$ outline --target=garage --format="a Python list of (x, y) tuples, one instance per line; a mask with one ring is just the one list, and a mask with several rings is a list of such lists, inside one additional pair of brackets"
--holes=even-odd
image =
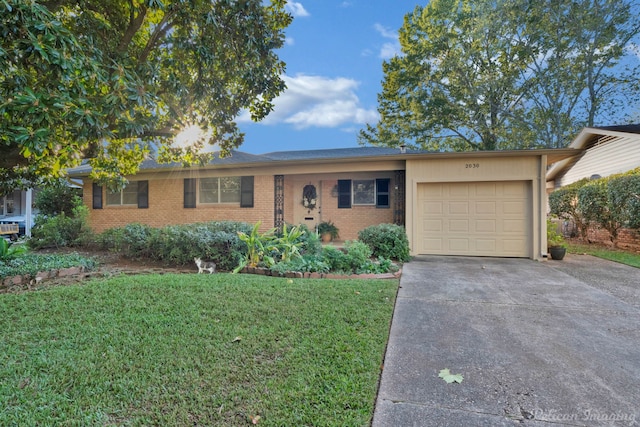
[(441, 153), (408, 159), (406, 169), (407, 195), (406, 227), (412, 255), (444, 255), (527, 258), (541, 260), (546, 257), (546, 221), (545, 176), (548, 163), (547, 156), (538, 150), (507, 152)]
[(532, 223), (529, 204), (530, 198), (530, 184), (526, 181), (501, 182), (423, 183), (418, 186), (418, 234), (420, 241), (419, 253), (423, 254), (480, 256), (530, 257)]

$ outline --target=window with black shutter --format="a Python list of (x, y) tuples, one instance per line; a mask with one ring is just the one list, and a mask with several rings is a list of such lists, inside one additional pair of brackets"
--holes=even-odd
[(149, 190), (148, 181), (138, 181), (137, 188), (138, 208), (149, 208)]
[(376, 207), (381, 208), (390, 208), (390, 179), (386, 178), (387, 179), (376, 179)]
[(338, 180), (338, 208), (351, 208), (352, 199), (351, 194), (351, 180)]
[(196, 178), (184, 178), (184, 208), (196, 208)]
[(92, 194), (93, 192), (92, 198), (93, 200), (92, 205), (93, 209), (102, 209), (103, 207), (102, 192), (102, 186), (101, 186), (94, 182), (93, 185)]
[(252, 208), (254, 205), (254, 176), (242, 176), (241, 179), (241, 189), (240, 208)]

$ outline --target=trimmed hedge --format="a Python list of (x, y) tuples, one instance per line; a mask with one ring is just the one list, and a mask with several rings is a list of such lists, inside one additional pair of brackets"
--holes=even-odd
[(404, 228), (394, 224), (380, 224), (365, 228), (358, 233), (358, 239), (369, 246), (372, 250), (373, 256), (396, 260), (400, 262), (407, 262), (410, 258), (410, 253), (408, 239)]
[(612, 242), (616, 244), (619, 230), (623, 228), (640, 229), (640, 167), (629, 172), (592, 180), (582, 180), (563, 188), (557, 190), (550, 194), (549, 198), (550, 212), (562, 218), (572, 219), (580, 229), (582, 237), (586, 238), (586, 231), (589, 226), (594, 226), (608, 231)]
[(130, 224), (126, 226), (110, 229), (99, 235), (96, 242), (101, 249), (111, 250), (133, 259), (147, 258), (163, 262), (172, 265), (184, 265), (192, 263), (195, 257), (215, 261), (219, 270), (230, 271), (237, 266), (246, 250), (246, 245), (238, 238), (237, 231), (250, 232), (251, 226), (245, 223), (228, 221), (167, 226), (162, 228), (155, 228), (141, 224)]

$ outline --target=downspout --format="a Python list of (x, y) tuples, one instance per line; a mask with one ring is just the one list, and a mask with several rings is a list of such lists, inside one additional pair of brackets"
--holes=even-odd
[(539, 249), (543, 260), (547, 259), (548, 255), (546, 250), (547, 246), (547, 223), (546, 219), (547, 215), (547, 198), (548, 200), (546, 189), (546, 175), (547, 155), (541, 155), (539, 160), (540, 162), (539, 175), (538, 179), (540, 184), (539, 189), (541, 196), (541, 205), (539, 211), (540, 233), (539, 237), (540, 243)]

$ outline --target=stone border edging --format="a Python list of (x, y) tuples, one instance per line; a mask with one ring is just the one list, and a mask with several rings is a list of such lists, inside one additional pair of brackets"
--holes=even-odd
[(0, 289), (6, 289), (13, 286), (39, 284), (41, 281), (49, 279), (60, 278), (82, 274), (86, 269), (81, 266), (79, 267), (71, 267), (37, 272), (34, 276), (30, 274), (20, 275), (4, 278), (0, 284)]
[[(401, 269), (394, 273), (362, 274), (354, 274), (350, 275), (342, 274), (325, 273), (293, 272), (288, 272), (283, 276), (272, 275), (270, 269), (257, 268), (251, 269), (246, 267), (240, 272), (243, 274), (252, 274), (286, 278), (317, 279), (399, 279), (403, 270)], [(28, 287), (39, 284), (44, 281), (51, 279), (61, 278), (78, 275), (85, 273), (86, 269), (82, 267), (71, 267), (38, 272), (35, 276), (30, 274), (20, 275), (5, 278), (0, 281), (0, 293), (14, 286), (21, 286), (25, 285)], [(190, 273), (187, 271), (181, 271), (181, 273)]]
[(293, 272), (287, 272), (284, 276), (272, 275), (270, 269), (258, 268), (252, 268), (246, 267), (240, 272), (243, 274), (252, 274), (270, 276), (274, 277), (314, 279), (396, 279), (400, 277), (402, 272), (401, 269), (394, 273), (380, 273), (376, 274), (372, 273), (366, 274), (353, 274), (349, 275), (343, 274), (325, 273)]

